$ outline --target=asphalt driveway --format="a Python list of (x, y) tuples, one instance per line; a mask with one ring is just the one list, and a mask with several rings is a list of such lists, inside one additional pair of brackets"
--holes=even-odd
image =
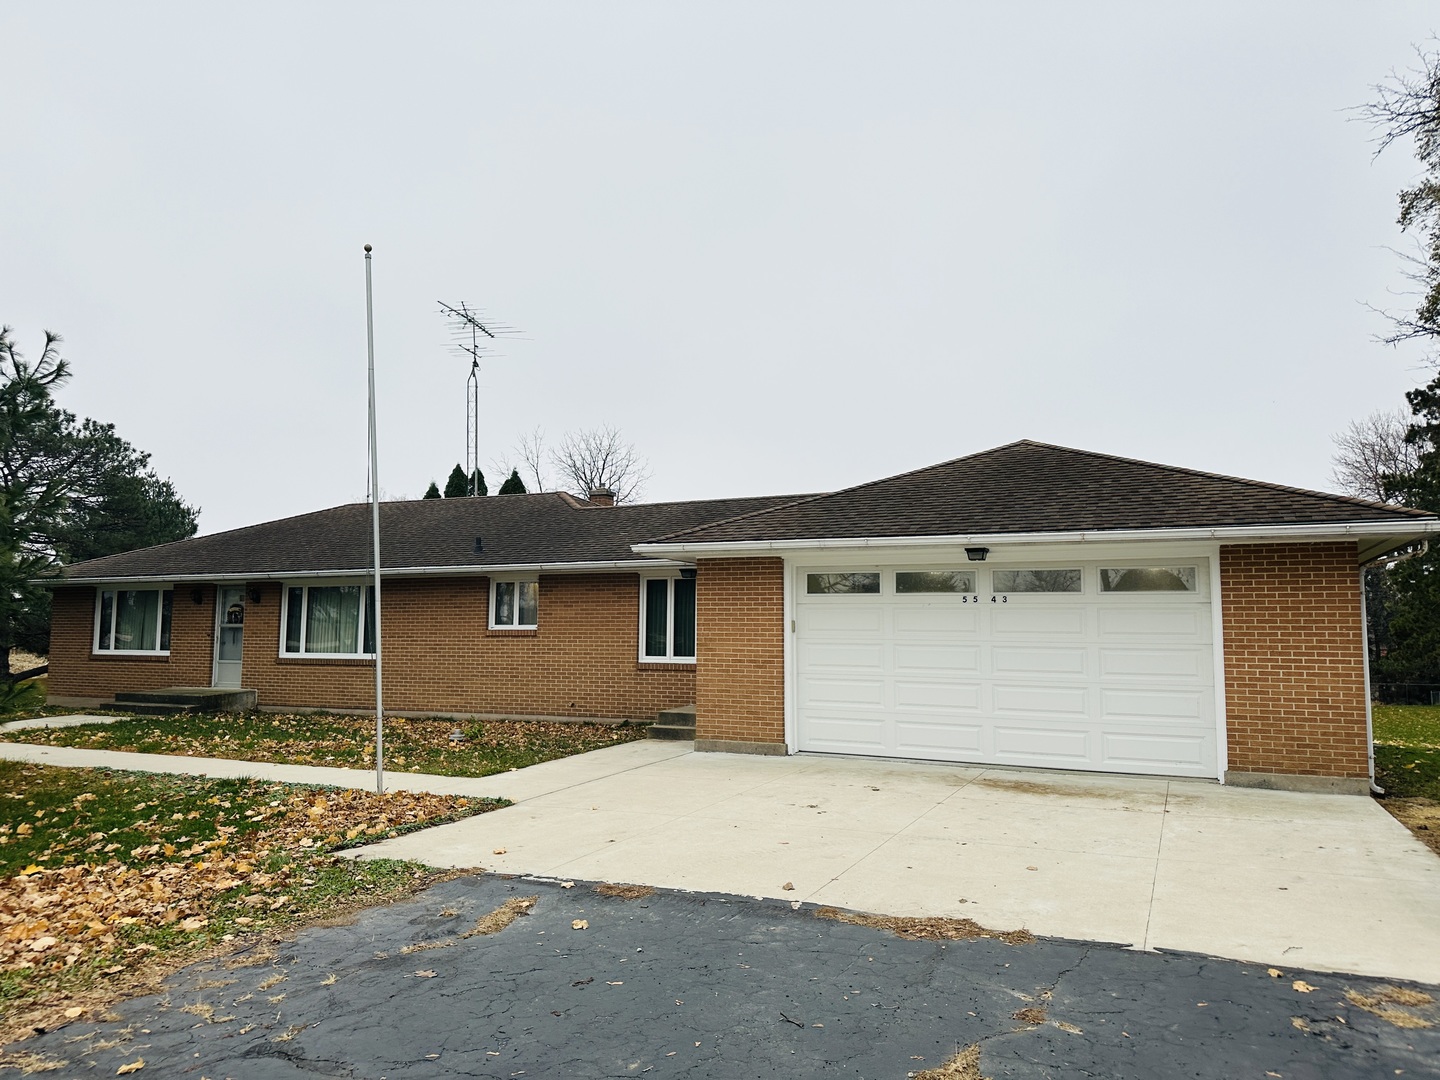
[(1440, 983), (1440, 860), (1369, 798), (1238, 789), (1200, 781), (1037, 772), (810, 756), (766, 757), (691, 752), (689, 745), (651, 741), (615, 747), (472, 783), (517, 802), (512, 808), (362, 848), (362, 856), (405, 857), (436, 865), (792, 900), (898, 915), (967, 916), (995, 929), (1024, 927), (1040, 935), (1203, 953), (1240, 960)]
[[(1359, 978), (1077, 943), (903, 940), (885, 931), (818, 918), (814, 908), (773, 901), (663, 892), (629, 900), (600, 895), (593, 887), (482, 876), (456, 878), (404, 903), (365, 911), (352, 925), (307, 930), (272, 953), (257, 949), (185, 969), (161, 995), (127, 1001), (104, 1023), (75, 1022), (13, 1048), (67, 1076), (209, 1077), (213, 1080), (298, 1080), (305, 1077), (688, 1077), (699, 1078), (844, 1077), (895, 1080), (939, 1066), (959, 1049), (978, 1045), (978, 1071), (953, 1077), (1257, 1078), (1307, 1080), (1440, 1075), (1440, 1027), (1401, 1027), (1440, 1021), (1434, 1004), (1386, 1005), (1383, 997), (1408, 989)], [(485, 914), (521, 897), (535, 897), (529, 913), (495, 934), (465, 935)]]

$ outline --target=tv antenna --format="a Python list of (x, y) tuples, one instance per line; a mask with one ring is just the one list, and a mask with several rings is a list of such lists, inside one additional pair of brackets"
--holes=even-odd
[(458, 307), (438, 301), (440, 311), (450, 326), (452, 334), (452, 348), (472, 358), (466, 389), (466, 461), (467, 493), (475, 497), (478, 468), (478, 379), (479, 361), (482, 355), (487, 355), (487, 347), (483, 340), (512, 335), (517, 332), (514, 328), (494, 322), (462, 301)]

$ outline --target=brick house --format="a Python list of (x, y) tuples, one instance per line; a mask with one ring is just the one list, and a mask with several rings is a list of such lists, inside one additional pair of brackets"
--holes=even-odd
[[(1233, 783), (1364, 792), (1372, 775), (1361, 567), (1440, 530), (1436, 516), (1348, 498), (1023, 441), (887, 479), (821, 495), (618, 506), (556, 494), (390, 503), (381, 506), (386, 705), (399, 711), (646, 718), (667, 707), (697, 705), (697, 749), (774, 753), (810, 752), (1211, 778)], [(373, 702), (368, 505), (351, 505), (74, 565), (55, 586), (50, 687), (61, 698), (181, 685), (246, 686), (270, 707), (364, 708)]]

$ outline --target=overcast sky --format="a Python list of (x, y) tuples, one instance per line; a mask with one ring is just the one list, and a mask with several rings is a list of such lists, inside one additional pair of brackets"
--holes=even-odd
[(63, 404), (116, 425), (201, 511), (205, 533), (364, 498), (366, 479), (363, 243), (373, 243), (382, 490), (417, 497), (465, 455), (464, 360), (451, 352), (436, 300), (467, 303), (525, 331), (482, 367), (481, 460), (488, 477), (524, 433), (614, 425), (650, 460), (649, 501), (834, 489), (1026, 438), (1309, 487), (1328, 487), (1333, 433), (1430, 378), (1418, 353), (1375, 344), (1385, 325), (1365, 304), (1404, 309), (1395, 192), (1416, 175), (1408, 145), (1372, 162), (1372, 132), (1346, 115), (1440, 23), (1434, 3), (811, 3), (47, 4), (0, 5), (0, 312), (33, 357), (46, 327), (63, 333), (75, 373)]

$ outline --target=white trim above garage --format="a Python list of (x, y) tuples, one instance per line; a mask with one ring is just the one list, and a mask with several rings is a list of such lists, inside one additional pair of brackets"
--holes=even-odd
[[(1129, 773), (1219, 778), (1224, 769), (1223, 661), (1218, 654), (1218, 607), (1212, 603), (1219, 546), (1126, 544), (1103, 550), (1064, 545), (989, 550), (984, 561), (971, 561), (962, 551), (907, 553), (895, 561), (866, 561), (866, 552), (813, 551), (787, 560), (787, 743), (796, 751)], [(1101, 570), (1142, 570), (1141, 575), (1108, 576), (1115, 590), (1102, 589)], [(810, 574), (817, 574), (814, 587), (842, 590), (820, 594), (806, 589)], [(953, 592), (905, 592), (918, 586), (956, 588)]]

